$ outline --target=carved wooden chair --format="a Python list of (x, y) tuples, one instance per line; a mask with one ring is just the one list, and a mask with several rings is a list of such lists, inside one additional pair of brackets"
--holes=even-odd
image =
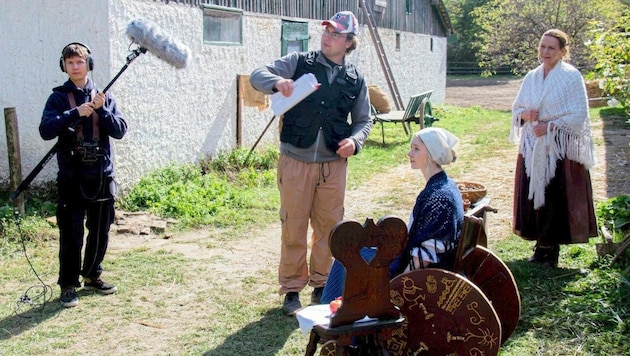
[(394, 355), (407, 355), (411, 354), (434, 355), (465, 354), (496, 355), (500, 347), (509, 337), (516, 328), (520, 315), (521, 302), (516, 283), (509, 269), (496, 255), (486, 248), (478, 245), (478, 241), (486, 241), (485, 224), (481, 210), (477, 214), (465, 215), (463, 228), (452, 265), (448, 270), (431, 268), (407, 272), (391, 280), (391, 298), (405, 317), (405, 324), (395, 331), (388, 341), (388, 350)]
[[(315, 355), (318, 343), (323, 343), (320, 355), (347, 355), (353, 341), (362, 338), (371, 342), (370, 346), (376, 349), (373, 354), (389, 355), (386, 344), (393, 331), (400, 327), (404, 320), (390, 299), (389, 265), (403, 250), (407, 240), (407, 226), (402, 220), (394, 217), (384, 217), (375, 224), (372, 219), (367, 219), (363, 225), (353, 221), (342, 221), (332, 229), (330, 237), (330, 246), (332, 254), (346, 268), (346, 276), (342, 296), (342, 306), (331, 316), (329, 324), (315, 324), (311, 330), (306, 355)], [(376, 255), (369, 261), (364, 260), (359, 251), (364, 248), (376, 248)], [(370, 318), (367, 322), (364, 317)]]
[[(448, 269), (427, 268), (404, 273), (387, 282), (390, 262), (403, 250), (407, 237), (406, 225), (400, 219), (389, 217), (380, 220), (376, 226), (370, 218), (363, 226), (355, 222), (345, 221), (336, 225), (330, 237), (331, 252), (347, 268), (342, 307), (330, 319), (329, 323), (316, 325), (312, 328), (306, 355), (315, 355), (318, 343), (323, 343), (320, 356), (349, 355), (349, 347), (357, 337), (363, 337), (359, 346), (367, 345), (367, 349), (354, 350), (353, 354), (384, 355), (403, 355), (418, 354), (427, 355), (472, 354), (495, 355), (517, 326), (520, 315), (520, 295), (510, 270), (495, 254), (477, 242), (486, 238), (484, 219), (471, 214), (465, 216), (463, 229), (452, 266)], [(367, 262), (360, 255), (361, 248), (374, 248), (378, 250), (377, 258)], [(364, 316), (375, 318), (370, 321), (356, 323)], [(390, 296), (383, 296), (388, 287)], [(392, 303), (398, 308), (392, 310)]]
[[(484, 197), (478, 202), (472, 205), (470, 209), (465, 212), (465, 216), (472, 216), (483, 219), (483, 226), (485, 230), (486, 225), (486, 221), (487, 212), (497, 213), (498, 210), (489, 205), (491, 199), (488, 197)], [(480, 246), (487, 247), (487, 237), (484, 231), (484, 233), (477, 236), (477, 245)]]

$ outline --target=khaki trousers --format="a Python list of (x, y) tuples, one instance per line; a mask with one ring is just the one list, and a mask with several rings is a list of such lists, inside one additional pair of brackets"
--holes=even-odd
[[(277, 183), (281, 199), (280, 216), (282, 228), (281, 239), (281, 251), (279, 273), (280, 294), (301, 291), (307, 284), (315, 288), (324, 286), (333, 261), (328, 242), (331, 229), (335, 224), (343, 219), (347, 171), (347, 158), (325, 163), (306, 163), (281, 154), (278, 165)], [(307, 239), (309, 221), (313, 230), (309, 243)], [(310, 260), (307, 266), (307, 252), (309, 245), (311, 249)]]

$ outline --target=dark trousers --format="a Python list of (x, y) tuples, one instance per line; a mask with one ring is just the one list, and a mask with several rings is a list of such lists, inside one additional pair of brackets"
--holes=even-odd
[[(58, 283), (61, 287), (70, 286), (80, 287), (79, 275), (90, 278), (98, 278), (101, 274), (103, 269), (101, 264), (105, 256), (108, 244), (110, 227), (114, 220), (114, 202), (110, 187), (113, 182), (111, 178), (105, 178), (101, 181), (63, 182), (58, 184), (59, 194), (56, 213), (58, 226), (60, 234), (60, 243), (59, 258), (60, 266)], [(85, 228), (89, 231), (86, 238), (84, 255), (82, 267), (81, 253), (83, 248)]]

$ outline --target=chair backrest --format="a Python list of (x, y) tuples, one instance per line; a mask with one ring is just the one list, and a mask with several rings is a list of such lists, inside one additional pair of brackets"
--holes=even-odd
[[(345, 220), (338, 223), (333, 227), (330, 236), (330, 248), (333, 255), (346, 269), (346, 274), (342, 296), (342, 305), (331, 318), (329, 328), (351, 324), (365, 316), (382, 320), (397, 319), (401, 315), (390, 300), (390, 290), (389, 265), (404, 249), (407, 239), (407, 226), (401, 219), (394, 217), (383, 217), (375, 225), (372, 219), (367, 219), (363, 225), (355, 221)], [(365, 248), (372, 248), (376, 249), (376, 255), (367, 262), (362, 256), (360, 251)]]
[(411, 96), (402, 119), (407, 120), (416, 116), (419, 110), (421, 105), (424, 98), (430, 98), (433, 91), (429, 91)]
[(461, 268), (460, 263), (465, 256), (473, 250), (474, 250), (477, 245), (479, 240), (482, 239), (485, 241), (485, 231), (483, 218), (477, 217), (473, 215), (465, 215), (461, 235), (450, 270), (457, 273)]

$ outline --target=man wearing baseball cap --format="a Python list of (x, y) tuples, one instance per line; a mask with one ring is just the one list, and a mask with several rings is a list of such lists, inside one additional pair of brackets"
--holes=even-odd
[[(287, 97), (292, 95), (295, 81), (304, 74), (312, 73), (320, 84), (318, 89), (283, 115), (280, 136), (280, 155), (277, 173), (277, 181), (280, 194), (281, 248), (279, 271), (280, 294), (284, 294), (283, 310), (285, 314), (292, 315), (302, 307), (298, 293), (307, 285), (312, 286), (311, 303), (319, 303), (332, 263), (332, 257), (328, 243), (329, 234), (333, 226), (343, 219), (348, 160), (351, 156), (359, 153), (371, 130), (370, 105), (366, 83), (361, 72), (346, 58), (358, 45), (358, 21), (351, 11), (340, 11), (329, 20), (322, 22), (321, 50), (298, 53), (291, 53), (253, 71), (249, 79), (253, 87), (266, 94), (278, 92)], [(309, 222), (314, 232), (309, 240), (307, 235)], [(309, 245), (311, 249), (310, 260), (306, 261)]]
[(332, 26), (336, 32), (344, 34), (347, 33), (351, 33), (357, 35), (358, 22), (356, 18), (352, 12), (348, 11), (341, 11), (336, 14), (329, 20), (323, 21), (321, 25), (328, 26)]

